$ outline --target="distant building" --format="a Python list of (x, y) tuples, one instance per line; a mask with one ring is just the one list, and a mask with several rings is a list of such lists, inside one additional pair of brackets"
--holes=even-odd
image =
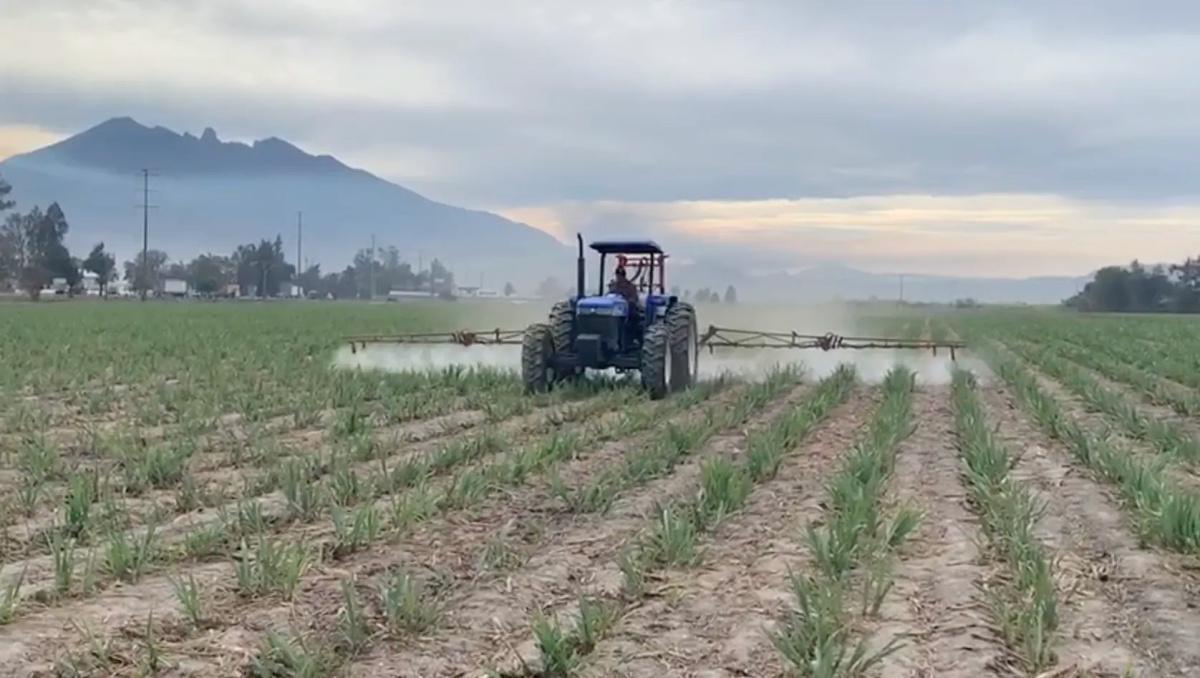
[(458, 286), (457, 289), (458, 296), (472, 298), (495, 298), (501, 295), (495, 290), (477, 286)]
[(412, 300), (429, 299), (432, 295), (427, 291), (403, 290), (392, 290), (388, 292), (387, 301), (399, 301)]
[(161, 283), (161, 292), (163, 296), (178, 297), (187, 296), (189, 289), (187, 281), (183, 279), (175, 278), (164, 278)]
[(99, 276), (91, 271), (84, 271), (80, 281), (80, 288), (83, 294), (90, 296), (99, 296), (101, 289)]
[(284, 282), (280, 284), (278, 295), (279, 297), (290, 298), (297, 298), (303, 296), (303, 290), (299, 285), (291, 282)]

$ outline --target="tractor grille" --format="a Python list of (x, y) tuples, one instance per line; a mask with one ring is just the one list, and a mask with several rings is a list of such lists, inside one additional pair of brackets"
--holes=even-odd
[(577, 335), (589, 334), (599, 336), (603, 345), (611, 350), (616, 348), (620, 326), (621, 319), (617, 317), (597, 315), (580, 315), (577, 322)]

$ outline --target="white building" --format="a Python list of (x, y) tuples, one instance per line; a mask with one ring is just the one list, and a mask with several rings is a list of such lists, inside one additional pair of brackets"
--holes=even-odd
[(99, 296), (101, 289), (99, 276), (95, 273), (90, 271), (84, 271), (81, 276), (80, 285), (83, 294), (89, 296)]

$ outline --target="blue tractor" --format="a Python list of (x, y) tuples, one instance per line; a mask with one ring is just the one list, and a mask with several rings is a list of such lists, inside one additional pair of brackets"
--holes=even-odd
[[(576, 377), (588, 369), (614, 369), (620, 372), (639, 371), (642, 388), (654, 399), (688, 388), (696, 379), (699, 353), (696, 312), (692, 306), (665, 292), (665, 263), (668, 255), (653, 241), (596, 241), (589, 246), (599, 255), (598, 283), (594, 295), (589, 296), (585, 288), (585, 256), (582, 236), (578, 236), (577, 293), (570, 299), (556, 303), (550, 311), (548, 322), (533, 324), (525, 330), (522, 339), (522, 376), (527, 392), (544, 391), (559, 381)], [(626, 270), (626, 294), (605, 285), (606, 266), (610, 257), (616, 258), (616, 267)]]

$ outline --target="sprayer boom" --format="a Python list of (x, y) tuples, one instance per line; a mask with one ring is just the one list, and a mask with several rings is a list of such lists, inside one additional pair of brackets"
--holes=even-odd
[(350, 344), (352, 352), (357, 353), (359, 348), (365, 349), (368, 344), (454, 344), (463, 346), (480, 345), (521, 345), (524, 330), (509, 330), (493, 329), (493, 330), (414, 333), (391, 335), (353, 336), (346, 339)]
[(958, 340), (906, 339), (874, 337), (843, 336), (831, 333), (821, 335), (803, 334), (795, 332), (782, 332), (747, 330), (711, 326), (700, 338), (699, 345), (710, 349), (721, 348), (765, 349), (820, 349), (826, 351), (840, 349), (862, 350), (871, 349), (929, 349), (936, 355), (939, 348), (948, 348), (952, 359), (956, 359), (956, 350), (966, 348), (966, 343)]
[[(965, 342), (957, 340), (909, 339), (878, 337), (845, 336), (829, 333), (819, 335), (788, 332), (748, 330), (711, 326), (696, 342), (700, 348), (769, 349), (818, 349), (826, 351), (840, 349), (860, 350), (871, 349), (919, 349), (930, 350), (936, 355), (939, 348), (948, 349), (952, 359), (956, 359), (956, 350), (966, 348)], [(347, 338), (353, 353), (370, 344), (454, 344), (463, 346), (482, 345), (520, 345), (525, 331), (493, 329), (480, 331), (431, 332), (390, 335), (356, 336)]]

